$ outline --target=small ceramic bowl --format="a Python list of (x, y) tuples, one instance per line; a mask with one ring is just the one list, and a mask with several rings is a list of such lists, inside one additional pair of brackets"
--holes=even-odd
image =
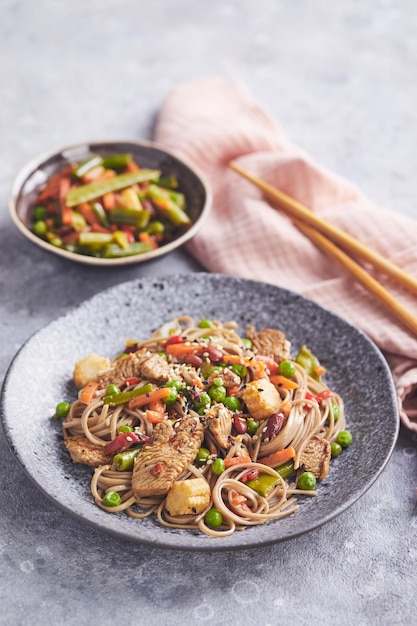
[[(9, 209), (12, 220), (22, 234), (31, 242), (50, 252), (76, 262), (99, 266), (123, 265), (147, 261), (168, 253), (178, 248), (191, 239), (202, 226), (211, 207), (212, 197), (210, 186), (201, 174), (190, 164), (177, 157), (156, 143), (148, 141), (125, 141), (107, 141), (69, 145), (49, 154), (45, 154), (27, 164), (17, 175), (12, 185), (9, 198)], [(31, 209), (40, 190), (51, 176), (69, 164), (82, 162), (92, 155), (108, 156), (129, 153), (142, 168), (161, 170), (161, 175), (174, 175), (178, 180), (178, 190), (185, 195), (187, 212), (192, 222), (186, 230), (182, 230), (175, 238), (150, 251), (139, 254), (117, 258), (104, 258), (86, 255), (64, 249), (53, 245), (33, 233), (31, 229)]]

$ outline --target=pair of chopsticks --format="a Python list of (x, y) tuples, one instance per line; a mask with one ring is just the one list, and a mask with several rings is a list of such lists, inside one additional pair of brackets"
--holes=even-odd
[(415, 295), (417, 295), (417, 280), (388, 260), (347, 233), (318, 216), (299, 202), (264, 181), (253, 175), (233, 161), (228, 164), (232, 169), (261, 189), (266, 197), (278, 205), (293, 221), (297, 228), (311, 240), (320, 249), (338, 262), (348, 271), (382, 304), (413, 333), (417, 336), (417, 318), (410, 312), (358, 263), (348, 256), (347, 251), (366, 261)]

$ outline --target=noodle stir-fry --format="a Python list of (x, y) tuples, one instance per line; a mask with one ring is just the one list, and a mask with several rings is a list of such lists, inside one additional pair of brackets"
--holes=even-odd
[(195, 322), (192, 317), (183, 316), (166, 323), (144, 341), (127, 340), (124, 352), (112, 360), (93, 354), (76, 362), (73, 379), (79, 389), (78, 398), (72, 404), (59, 402), (55, 414), (62, 418), (65, 444), (73, 461), (94, 467), (90, 490), (96, 504), (109, 513), (122, 512), (139, 520), (154, 514), (161, 525), (174, 528), (197, 529), (210, 536), (218, 537), (289, 515), (298, 509), (297, 495), (316, 495), (315, 485), (328, 475), (331, 460), (351, 443), (351, 434), (346, 430), (343, 402), (322, 380), (325, 370), (313, 353), (304, 345), (293, 358), (290, 344), (282, 331), (269, 328), (258, 331), (253, 325), (247, 325), (245, 337), (239, 336), (236, 322), (223, 323), (206, 319)]

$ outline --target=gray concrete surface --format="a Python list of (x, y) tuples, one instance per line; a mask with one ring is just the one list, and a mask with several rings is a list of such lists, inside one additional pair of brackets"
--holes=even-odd
[[(56, 317), (106, 287), (139, 276), (200, 271), (201, 267), (183, 251), (149, 264), (104, 271), (72, 264), (47, 254), (26, 242), (12, 225), (7, 212), (7, 196), (13, 176), (30, 158), (64, 144), (91, 139), (152, 137), (152, 124), (165, 96), (176, 83), (202, 76), (217, 75), (242, 81), (281, 124), (290, 137), (324, 165), (357, 184), (377, 205), (417, 217), (414, 167), (417, 162), (417, 15), (413, 0), (342, 0), (332, 3), (321, 0), (258, 0), (195, 2), (188, 0), (92, 0), (52, 1), (0, 0), (0, 155), (0, 382), (17, 350), (31, 334)], [(361, 626), (417, 624), (417, 511), (414, 488), (417, 484), (417, 446), (402, 434), (388, 467), (372, 488), (347, 512), (313, 533), (274, 547), (232, 553), (198, 554), (170, 552), (125, 543), (103, 535), (63, 514), (30, 483), (16, 462), (0, 432), (0, 623), (6, 625), (69, 624), (140, 624), (166, 626), (181, 624), (214, 624), (218, 626), (270, 626), (282, 623)]]

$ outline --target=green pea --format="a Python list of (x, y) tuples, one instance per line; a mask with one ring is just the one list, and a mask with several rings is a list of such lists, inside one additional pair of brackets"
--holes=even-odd
[(178, 390), (174, 387), (168, 387), (170, 390), (170, 395), (164, 398), (163, 397), (163, 402), (167, 405), (171, 405), (175, 403), (177, 401), (178, 397)]
[(279, 365), (279, 374), (287, 378), (292, 378), (294, 377), (296, 373), (296, 369), (294, 365), (291, 361), (282, 361)]
[(205, 379), (209, 378), (211, 375), (217, 372), (221, 372), (224, 368), (223, 368), (219, 366), (213, 366), (203, 373)]
[(117, 430), (118, 434), (128, 433), (129, 432), (133, 432), (134, 430), (134, 428), (129, 425), (125, 424), (121, 424), (118, 428)]
[(260, 425), (259, 421), (252, 419), (254, 418), (249, 417), (248, 419), (247, 417), (247, 431), (251, 436), (255, 434), (257, 431)]
[(213, 324), (212, 324), (211, 320), (207, 319), (203, 319), (199, 321), (198, 326), (200, 328), (212, 328)]
[(171, 389), (175, 389), (178, 391), (180, 391), (183, 387), (183, 382), (177, 379), (171, 379), (164, 385), (167, 387)]
[(106, 506), (110, 507), (114, 507), (118, 506), (122, 503), (122, 499), (118, 492), (114, 491), (107, 491), (103, 497), (103, 504)]
[(217, 457), (213, 462), (211, 466), (211, 470), (213, 474), (218, 475), (222, 474), (225, 470), (225, 464), (223, 459), (219, 457)]
[(245, 378), (247, 374), (247, 370), (246, 366), (239, 364), (235, 364), (231, 365), (230, 370), (241, 378)]
[(62, 418), (62, 419), (66, 418), (71, 408), (71, 404), (65, 401), (61, 401), (63, 402), (59, 402), (56, 406), (55, 413), (58, 418)]
[(34, 221), (45, 220), (47, 216), (47, 211), (45, 207), (41, 206), (36, 206), (33, 212), (33, 217)]
[(206, 448), (202, 447), (201, 446), (197, 454), (196, 461), (201, 464), (205, 464), (210, 456), (210, 452), (211, 451)]
[(246, 337), (244, 337), (240, 339), (244, 348), (247, 349), (251, 350), (253, 346), (253, 345), (252, 341), (248, 338)]
[(347, 430), (343, 430), (338, 433), (336, 440), (337, 444), (338, 442), (342, 448), (346, 448), (350, 446), (353, 438), (351, 433)]
[(335, 423), (338, 419), (340, 415), (340, 410), (339, 405), (335, 404), (337, 403), (332, 403), (332, 410)]
[(160, 234), (164, 232), (165, 228), (164, 224), (162, 222), (158, 221), (151, 221), (146, 229), (146, 231), (150, 234)]
[(200, 395), (199, 400), (195, 400), (193, 404), (196, 409), (204, 409), (211, 404), (211, 399), (208, 393), (203, 391)]
[(211, 386), (208, 392), (212, 400), (216, 402), (223, 402), (226, 396), (226, 388), (222, 385), (218, 386), (212, 385), (214, 386)]
[(36, 235), (40, 236), (44, 236), (45, 235), (47, 231), (47, 226), (44, 220), (39, 220), (34, 223), (33, 227), (33, 231)]
[(224, 400), (223, 399), (223, 404), (232, 411), (237, 412), (235, 411), (240, 411), (241, 407), (241, 403), (240, 399), (236, 396), (226, 396)]
[(206, 512), (204, 520), (205, 520), (206, 525), (215, 528), (220, 527), (223, 522), (223, 517), (221, 513), (221, 512), (214, 508), (211, 509)]
[(62, 242), (61, 238), (57, 237), (54, 237), (48, 242), (55, 247), (62, 247)]
[(312, 490), (315, 488), (316, 484), (316, 478), (312, 472), (303, 472), (299, 477), (297, 483), (298, 488), (302, 490)]
[(334, 458), (338, 457), (342, 452), (342, 447), (340, 444), (336, 442), (332, 442), (330, 448), (331, 446), (331, 457)]
[(216, 377), (212, 380), (212, 384), (216, 386), (220, 386), (223, 385), (224, 380), (220, 377)]
[(111, 395), (111, 396), (120, 394), (121, 392), (119, 388), (114, 384), (109, 384), (107, 388), (106, 389), (106, 395)]

